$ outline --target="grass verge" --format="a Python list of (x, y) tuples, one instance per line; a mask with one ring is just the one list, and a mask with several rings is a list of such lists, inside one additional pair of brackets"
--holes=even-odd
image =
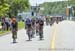
[[(18, 29), (21, 29), (25, 27), (25, 26), (24, 22), (20, 21), (19, 23), (18, 21)], [(6, 31), (0, 31), (0, 36), (4, 35), (12, 31), (10, 30)], [(0, 21), (0, 25), (1, 27), (1, 23)]]

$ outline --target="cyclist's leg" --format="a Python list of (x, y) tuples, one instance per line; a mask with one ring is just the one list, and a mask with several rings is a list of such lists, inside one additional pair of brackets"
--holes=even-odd
[(29, 27), (27, 31), (28, 36), (28, 40), (31, 40), (31, 35), (32, 33)]
[(31, 31), (32, 31), (32, 35), (31, 33), (32, 38), (34, 38), (35, 32), (35, 27), (33, 27)]
[(43, 27), (39, 32), (39, 37), (41, 41), (43, 37)]
[(12, 32), (13, 34), (12, 33), (13, 43), (16, 43), (17, 36), (17, 32), (16, 31)]

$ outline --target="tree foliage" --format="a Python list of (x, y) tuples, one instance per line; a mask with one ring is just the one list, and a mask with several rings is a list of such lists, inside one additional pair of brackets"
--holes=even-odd
[(44, 7), (44, 9), (43, 13), (46, 14), (65, 14), (66, 12), (67, 1), (60, 1), (58, 2), (47, 2), (40, 5), (42, 7)]
[(10, 6), (7, 1), (8, 0), (0, 0), (0, 16), (6, 15), (6, 14), (8, 11)]
[(74, 6), (75, 4), (75, 0), (68, 0), (69, 4), (72, 6)]
[(71, 5), (73, 9), (73, 14), (75, 17), (75, 0), (69, 0), (70, 7)]
[(13, 16), (17, 16), (17, 14), (20, 10), (20, 12), (24, 11), (28, 9), (30, 4), (29, 5), (29, 0), (0, 0), (0, 16), (2, 16), (6, 14), (11, 15), (9, 16), (15, 15)]
[(10, 6), (10, 11), (13, 15), (17, 15), (18, 11), (22, 11), (26, 10), (29, 6), (29, 4), (28, 0), (13, 0), (10, 2), (11, 8)]

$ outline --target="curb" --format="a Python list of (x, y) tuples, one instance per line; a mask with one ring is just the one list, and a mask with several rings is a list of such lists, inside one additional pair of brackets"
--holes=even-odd
[[(7, 35), (11, 33), (11, 31), (9, 31), (9, 32), (1, 34), (0, 33), (0, 37)], [(20, 28), (18, 31), (22, 29), (24, 28)]]

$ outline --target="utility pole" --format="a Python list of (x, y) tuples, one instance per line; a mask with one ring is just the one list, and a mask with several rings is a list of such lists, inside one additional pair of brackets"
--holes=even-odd
[(69, 10), (68, 5), (69, 7), (69, 1), (68, 3), (69, 0), (67, 2), (67, 9), (66, 7), (67, 15), (67, 20), (69, 20)]
[(67, 20), (71, 20), (71, 7), (69, 1), (69, 0), (67, 2), (67, 3), (68, 15)]
[(36, 4), (36, 18), (37, 16), (37, 2)]

